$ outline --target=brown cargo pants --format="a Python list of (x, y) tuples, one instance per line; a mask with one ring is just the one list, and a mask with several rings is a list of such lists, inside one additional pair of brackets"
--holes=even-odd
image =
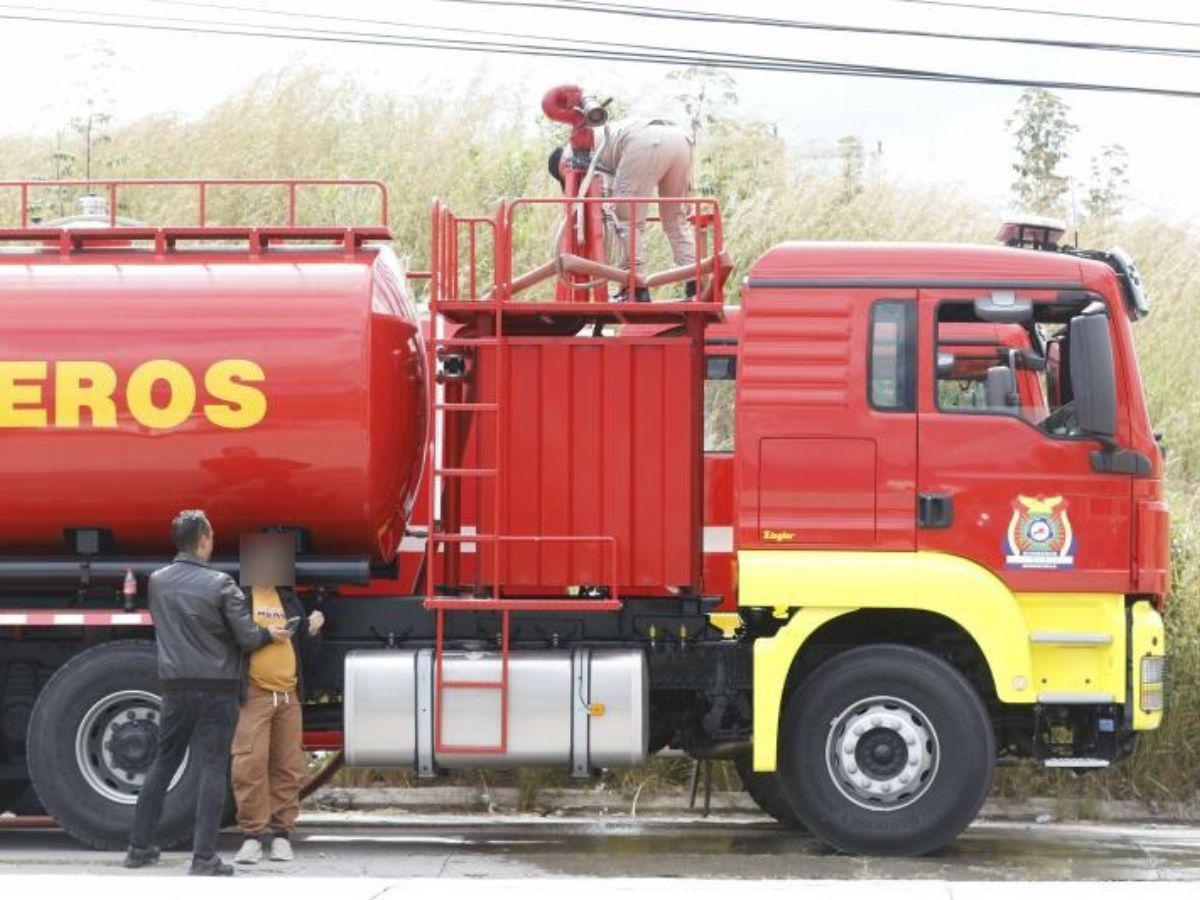
[(247, 835), (261, 836), (268, 832), (285, 833), (293, 826), (299, 811), (299, 795), (306, 768), (302, 745), (302, 718), (300, 702), (294, 692), (285, 694), (262, 689), (250, 682), (240, 713), (232, 744), (232, 785), (237, 807), (237, 819), (240, 830)]
[[(689, 134), (674, 125), (652, 122), (635, 128), (621, 136), (612, 186), (613, 199), (621, 197), (687, 197), (692, 189), (693, 147)], [(691, 211), (680, 204), (662, 203), (659, 207), (660, 220), (676, 265), (689, 265), (695, 263), (696, 249), (694, 232), (687, 219)], [(624, 267), (628, 264), (630, 208), (627, 204), (613, 203), (619, 242), (619, 264)], [(635, 227), (637, 234), (635, 251), (638, 270), (642, 269), (644, 261), (644, 231), (647, 205), (637, 207)]]

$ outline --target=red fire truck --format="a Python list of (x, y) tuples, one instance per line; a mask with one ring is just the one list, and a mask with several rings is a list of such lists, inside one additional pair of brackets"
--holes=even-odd
[[(217, 527), (218, 567), (236, 573), (236, 536), (266, 529), (295, 535), (304, 597), (329, 620), (305, 713), (307, 746), (341, 752), (350, 766), (409, 766), (424, 777), (461, 767), (555, 765), (579, 776), (639, 763), (670, 747), (700, 759), (734, 759), (753, 797), (777, 819), (850, 853), (918, 854), (946, 845), (977, 815), (999, 759), (1084, 771), (1116, 763), (1162, 718), (1165, 645), (1160, 612), (1170, 584), (1161, 455), (1147, 415), (1131, 327), (1148, 310), (1136, 269), (1126, 255), (1057, 247), (1048, 228), (1008, 227), (1004, 246), (782, 243), (750, 266), (736, 311), (722, 306), (729, 263), (716, 201), (683, 197), (700, 251), (695, 266), (650, 273), (610, 266), (603, 248), (607, 202), (590, 176), (594, 111), (582, 98), (549, 111), (572, 126), (566, 197), (502, 201), (491, 215), (460, 216), (435, 203), (429, 272), (406, 272), (390, 249), (383, 187), (343, 182), (339, 190), (380, 190), (379, 225), (307, 224), (304, 199), (334, 189), (323, 182), (167, 182), (196, 193), (197, 222), (183, 227), (117, 221), (150, 185), (104, 181), (107, 211), (73, 222), (35, 223), (28, 210), (46, 183), (5, 184), (20, 213), (0, 234), (0, 509), (0, 806), (40, 805), (84, 843), (122, 847), (157, 736), (159, 697), (144, 578), (167, 557), (166, 526), (178, 508), (203, 506)], [(221, 191), (257, 188), (286, 197), (285, 226), (213, 225), (208, 210)], [(164, 838), (186, 837), (196, 772), (185, 760), (166, 802)], [(554, 261), (518, 275), (522, 228), (558, 222)], [(612, 283), (652, 289), (654, 302), (610, 302)], [(413, 279), (427, 280), (427, 326), (413, 300)], [(674, 300), (683, 280), (696, 280), (695, 297)]]

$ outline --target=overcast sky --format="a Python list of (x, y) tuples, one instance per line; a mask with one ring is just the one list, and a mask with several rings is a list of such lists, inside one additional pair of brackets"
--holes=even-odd
[[(754, 26), (652, 20), (547, 9), (488, 8), (434, 0), (375, 2), (371, 0), (222, 0), (194, 4), (157, 0), (36, 0), (26, 3), (0, 3), (0, 133), (50, 131), (62, 122), (79, 74), (78, 50), (100, 40), (117, 52), (121, 68), (113, 78), (115, 114), (123, 121), (152, 112), (201, 113), (260, 74), (302, 60), (361, 78), (374, 87), (413, 93), (460, 87), (479, 75), (518, 85), (529, 93), (532, 115), (541, 92), (552, 84), (571, 80), (617, 95), (640, 111), (675, 114), (664, 66), (496, 56), (454, 51), (370, 47), (249, 37), (189, 35), (7, 20), (2, 15), (54, 15), (46, 10), (84, 11), (104, 16), (135, 15), (378, 32), (385, 22), (570, 36), (586, 45), (589, 39), (942, 70), (1007, 77), (1032, 76), (1065, 81), (1112, 82), (1200, 90), (1200, 59), (948, 41), (922, 38), (839, 34)], [(997, 207), (1006, 205), (1013, 140), (1004, 127), (1020, 88), (940, 84), (817, 75), (735, 71), (744, 113), (776, 122), (790, 141), (807, 147), (831, 146), (841, 135), (857, 134), (868, 148), (881, 147), (888, 174), (915, 182), (956, 182)], [(997, 5), (1191, 21), (1197, 27), (1145, 25), (930, 6), (890, 0), (639, 0), (648, 5), (846, 24), (1200, 48), (1200, 3), (1193, 0), (1065, 0), (990, 0)], [(1200, 223), (1200, 100), (1109, 94), (1063, 92), (1081, 132), (1071, 142), (1070, 174), (1086, 178), (1090, 158), (1103, 144), (1121, 142), (1131, 154), (1132, 212), (1148, 211)], [(297, 19), (285, 12), (356, 17), (380, 23)], [(412, 33), (415, 28), (393, 24), (386, 27)], [(251, 9), (275, 10), (257, 17)]]

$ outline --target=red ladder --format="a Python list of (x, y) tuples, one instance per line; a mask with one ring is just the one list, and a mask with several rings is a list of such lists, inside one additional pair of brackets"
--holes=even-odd
[[(607, 611), (622, 607), (617, 592), (616, 540), (610, 536), (509, 535), (502, 532), (505, 519), (503, 478), (505, 421), (504, 399), (507, 395), (508, 345), (504, 329), (504, 303), (496, 294), (494, 280), (489, 298), (478, 298), (478, 229), (490, 227), (495, 247), (496, 218), (455, 216), (436, 202), (433, 208), (430, 289), (430, 339), (427, 345), (428, 408), (432, 411), (427, 458), (431, 466), (426, 561), (426, 607), (435, 613), (434, 755), (504, 755), (508, 748), (510, 613), (524, 611)], [(584, 542), (608, 544), (612, 563), (612, 578), (607, 599), (549, 599), (505, 597), (503, 593), (503, 546), (515, 542)], [(445, 675), (446, 614), (456, 611), (495, 612), (500, 616), (500, 676), (494, 680), (450, 680)], [(446, 692), (457, 690), (491, 690), (499, 693), (499, 741), (494, 744), (454, 744), (444, 740), (444, 712)], [(460, 430), (457, 413), (471, 413), (474, 424), (490, 418), (494, 459), (485, 465), (464, 466), (461, 460), (447, 458), (447, 452), (462, 451), (467, 427)], [(461, 522), (457, 491), (444, 489), (467, 480), (491, 483), (491, 531), (484, 531), (483, 509), (477, 509), (478, 528), (469, 532)], [(462, 547), (473, 544), (481, 562), (484, 546), (491, 550), (491, 584), (474, 586), (475, 597), (462, 595), (459, 571)], [(462, 337), (448, 333), (453, 324), (438, 307), (444, 302), (460, 305), (465, 298), (477, 309), (476, 328), (490, 324), (491, 335)], [(471, 366), (470, 355), (491, 352), (493, 397), (468, 399), (463, 387)], [(468, 239), (467, 298), (460, 297), (459, 236), (465, 226)], [(439, 559), (441, 563), (442, 593), (438, 585)]]

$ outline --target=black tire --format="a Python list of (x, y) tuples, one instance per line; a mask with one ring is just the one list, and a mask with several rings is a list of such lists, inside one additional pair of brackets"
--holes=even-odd
[(839, 851), (856, 854), (906, 856), (926, 854), (946, 846), (971, 823), (989, 793), (994, 777), (995, 741), (988, 713), (973, 686), (953, 667), (926, 651), (898, 645), (874, 645), (846, 651), (818, 666), (790, 698), (782, 722), (780, 769), (793, 811), (814, 835)]
[[(98, 645), (73, 657), (57, 670), (40, 693), (31, 716), (27, 742), (27, 757), (32, 781), (45, 808), (69, 834), (90, 847), (110, 850), (126, 848), (134, 814), (137, 788), (125, 781), (130, 773), (144, 777), (157, 735), (157, 717), (137, 721), (138, 757), (144, 764), (109, 767), (96, 748), (105, 722), (125, 723), (128, 714), (111, 699), (127, 695), (138, 710), (156, 708), (159, 692), (155, 644), (151, 641), (123, 640)], [(156, 838), (161, 846), (176, 846), (189, 841), (193, 822), (197, 783), (197, 767), (185, 762), (177, 782), (168, 792)], [(95, 724), (84, 732), (80, 728), (90, 713)], [(79, 740), (86, 749), (77, 754)]]
[(802, 830), (804, 826), (790, 807), (785, 788), (778, 772), (760, 773), (753, 770), (751, 754), (745, 754), (734, 758), (734, 766), (746, 792), (759, 808), (787, 828)]

